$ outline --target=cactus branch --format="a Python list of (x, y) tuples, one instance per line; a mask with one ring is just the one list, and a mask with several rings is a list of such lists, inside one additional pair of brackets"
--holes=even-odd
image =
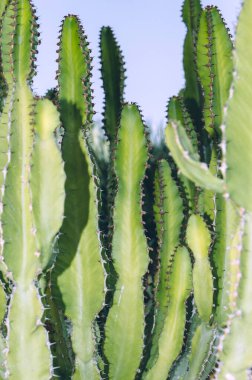
[(170, 122), (172, 123), (168, 123), (165, 134), (166, 139), (166, 143), (172, 155), (172, 156), (179, 168), (182, 173), (191, 180), (197, 185), (207, 189), (216, 191), (217, 192), (225, 192), (226, 187), (224, 181), (212, 175), (209, 169), (206, 164), (200, 162), (198, 154), (194, 151), (189, 139), (188, 138), (180, 123)]
[(144, 318), (144, 305), (142, 279), (147, 270), (149, 260), (147, 244), (142, 219), (142, 182), (144, 178), (148, 157), (147, 141), (144, 126), (137, 106), (133, 104), (126, 104), (123, 108), (115, 156), (115, 169), (118, 185), (114, 209), (114, 232), (112, 244), (112, 258), (118, 278), (112, 307), (109, 312), (105, 330), (106, 337), (105, 344), (105, 354), (110, 364), (109, 377), (115, 379), (120, 379), (134, 378), (140, 363), (143, 350)]

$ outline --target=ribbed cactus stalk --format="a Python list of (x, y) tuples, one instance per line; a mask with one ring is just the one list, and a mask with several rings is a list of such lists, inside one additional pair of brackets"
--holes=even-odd
[(115, 141), (120, 120), (122, 105), (123, 104), (125, 75), (124, 61), (122, 53), (111, 28), (109, 27), (102, 27), (100, 34), (100, 49), (101, 71), (105, 96), (104, 117), (103, 123), (105, 132), (111, 144)]
[(154, 186), (155, 196), (154, 210), (157, 229), (159, 258), (159, 269), (157, 275), (156, 303), (155, 318), (155, 322), (152, 334), (152, 346), (150, 354), (150, 358), (146, 368), (151, 368), (155, 362), (158, 355), (160, 336), (162, 333), (170, 304), (169, 299), (169, 287), (170, 275), (173, 265), (174, 254), (181, 241), (182, 228), (182, 224), (184, 220), (184, 215), (183, 204), (176, 181), (172, 176), (171, 168), (165, 160), (159, 162), (156, 169)]
[(92, 158), (88, 148), (86, 135), (92, 121), (92, 95), (90, 85), (90, 70), (91, 60), (87, 41), (79, 21), (77, 17), (70, 15), (63, 20), (60, 36), (59, 47), (59, 69), (58, 76), (59, 86), (58, 95), (61, 120), (64, 133), (62, 140), (62, 155), (66, 175), (65, 190), (64, 220), (60, 232), (58, 243), (58, 252), (53, 271), (53, 285), (52, 293), (55, 297), (55, 302), (64, 313), (71, 323), (71, 336), (72, 346), (75, 357), (75, 370), (72, 379), (99, 379), (97, 364), (97, 359), (95, 332), (95, 319), (103, 304), (104, 296), (104, 272), (102, 263), (101, 250), (98, 228), (98, 201), (97, 184), (95, 180)]
[(137, 106), (133, 104), (126, 104), (123, 109), (117, 140), (115, 155), (115, 170), (117, 181), (117, 187), (114, 208), (114, 231), (112, 245), (112, 256), (114, 267), (118, 277), (112, 306), (109, 312), (105, 328), (106, 339), (104, 348), (106, 357), (109, 363), (109, 378), (126, 380), (135, 377), (140, 363), (143, 349), (144, 329), (144, 304), (142, 279), (147, 270), (149, 260), (147, 243), (142, 219), (143, 203), (142, 185), (148, 159), (148, 143), (144, 126)]
[(197, 75), (196, 52), (196, 47), (198, 32), (198, 26), (200, 17), (202, 10), (200, 0), (186, 0), (183, 5), (182, 12), (182, 17), (185, 24), (187, 28), (187, 32), (184, 44), (184, 49), (183, 62), (186, 82), (185, 87), (184, 94), (185, 100), (185, 104), (192, 118), (197, 126), (197, 131), (200, 132), (202, 124), (201, 118), (202, 96), (202, 91), (198, 79)]
[(152, 367), (147, 373), (145, 378), (149, 380), (157, 378), (161, 380), (167, 379), (167, 375), (169, 372), (174, 361), (175, 361), (182, 349), (184, 332), (186, 320), (186, 310), (185, 303), (191, 292), (191, 262), (189, 253), (185, 247), (179, 247), (174, 256), (174, 262), (172, 266), (170, 278), (167, 284), (170, 289), (168, 295), (169, 299), (168, 310), (164, 323), (163, 329), (159, 339), (158, 351), (158, 355)]
[[(42, 270), (42, 262), (47, 259), (40, 250), (33, 209), (33, 199), (31, 183), (31, 172), (33, 144), (33, 130), (36, 125), (36, 116), (40, 111), (36, 105), (36, 101), (29, 86), (35, 71), (34, 57), (38, 40), (36, 17), (31, 3), (27, 0), (13, 1), (9, 2), (4, 14), (2, 22), (1, 52), (3, 73), (8, 89), (4, 107), (1, 117), (1, 226), (1, 252), (2, 260), (7, 269), (5, 273), (11, 284), (11, 291), (5, 323), (7, 329), (4, 365), (5, 369), (4, 378), (21, 379), (33, 378), (48, 379), (53, 373), (52, 362), (47, 334), (42, 322), (43, 308), (37, 284), (38, 277)], [(48, 120), (55, 128), (54, 121), (48, 116)]]

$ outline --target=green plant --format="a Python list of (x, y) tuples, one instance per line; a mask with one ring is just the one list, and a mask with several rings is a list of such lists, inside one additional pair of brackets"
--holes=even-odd
[(40, 98), (33, 93), (32, 86), (39, 35), (36, 14), (30, 0), (8, 0), (0, 2), (0, 75), (0, 317), (1, 323), (0, 346), (0, 378), (17, 380), (66, 379), (157, 380), (194, 380), (199, 379), (242, 380), (251, 378), (252, 359), (251, 338), (252, 303), (252, 280), (249, 273), (252, 264), (251, 239), (251, 136), (249, 131), (251, 120), (250, 92), (252, 51), (247, 42), (252, 37), (249, 26), (252, 13), (251, 1), (245, 0), (238, 24), (235, 48), (218, 8), (209, 6), (203, 9), (199, 0), (185, 0), (182, 12), (187, 31), (184, 47), (185, 88), (168, 102), (168, 125), (164, 136), (168, 150), (162, 145), (151, 147), (149, 135), (138, 106), (134, 103), (124, 103), (125, 70), (122, 53), (111, 29), (103, 26), (100, 36), (101, 67), (105, 98), (103, 128), (105, 133), (99, 144), (94, 143), (93, 106), (91, 82), (91, 59), (87, 39), (77, 16), (67, 15), (62, 22), (58, 46), (58, 86)]

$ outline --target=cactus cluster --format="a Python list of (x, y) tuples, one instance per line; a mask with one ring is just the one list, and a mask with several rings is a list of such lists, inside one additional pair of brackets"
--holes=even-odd
[(110, 27), (102, 27), (100, 34), (100, 56), (104, 95), (103, 133), (95, 142), (93, 117), (92, 60), (88, 42), (80, 21), (76, 15), (67, 15), (62, 22), (58, 45), (57, 87), (48, 91), (44, 97), (37, 96), (32, 89), (33, 78), (36, 73), (36, 55), (39, 42), (38, 20), (31, 0), (1, 0), (0, 5), (0, 379), (27, 380), (73, 379), (94, 380), (248, 380), (252, 378), (252, 277), (250, 273), (252, 262), (252, 218), (251, 133), (252, 49), (250, 45), (252, 8), (251, 0), (244, 0), (239, 19), (234, 43), (219, 10), (213, 6), (202, 7), (199, 0), (184, 0), (182, 17), (187, 29), (184, 47), (185, 88), (169, 100), (164, 142), (157, 146), (152, 143), (138, 105), (124, 102), (125, 64), (121, 50)]

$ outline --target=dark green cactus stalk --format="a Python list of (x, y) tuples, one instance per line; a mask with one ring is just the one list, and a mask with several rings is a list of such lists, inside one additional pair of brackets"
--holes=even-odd
[(184, 44), (184, 49), (183, 62), (186, 82), (185, 86), (184, 97), (186, 106), (193, 120), (197, 126), (197, 131), (200, 132), (201, 123), (202, 93), (198, 79), (197, 75), (196, 54), (196, 47), (198, 31), (198, 26), (200, 17), (202, 10), (200, 0), (185, 0), (182, 11), (183, 20), (187, 28), (187, 32)]
[[(102, 229), (104, 237), (103, 241), (106, 248), (106, 253), (109, 258), (111, 255), (111, 246), (113, 219), (112, 211), (114, 202), (116, 181), (113, 164), (112, 164), (116, 140), (124, 99), (125, 77), (124, 59), (120, 48), (117, 42), (111, 27), (102, 27), (100, 34), (100, 50), (101, 76), (103, 84), (104, 96), (103, 124), (102, 125), (109, 143), (109, 155), (110, 159), (108, 164), (103, 170), (100, 176), (101, 180), (102, 195), (103, 197), (102, 218), (103, 220)], [(109, 283), (108, 286), (113, 287), (113, 283)], [(107, 281), (111, 281), (109, 277)], [(108, 304), (111, 301), (107, 300)], [(111, 267), (109, 271), (113, 270)]]
[(224, 22), (221, 15), (216, 7), (207, 7), (202, 12), (199, 25), (197, 45), (197, 63), (198, 73), (204, 95), (204, 104), (203, 108), (204, 126), (210, 135), (221, 134), (220, 127), (223, 119), (224, 107), (227, 101), (232, 80), (232, 72), (233, 68), (232, 57), (232, 43)]
[(106, 136), (112, 145), (117, 135), (117, 129), (118, 129), (123, 101), (125, 76), (124, 60), (119, 46), (110, 27), (102, 27), (100, 34), (100, 49), (101, 71), (105, 96), (104, 117), (103, 123)]

